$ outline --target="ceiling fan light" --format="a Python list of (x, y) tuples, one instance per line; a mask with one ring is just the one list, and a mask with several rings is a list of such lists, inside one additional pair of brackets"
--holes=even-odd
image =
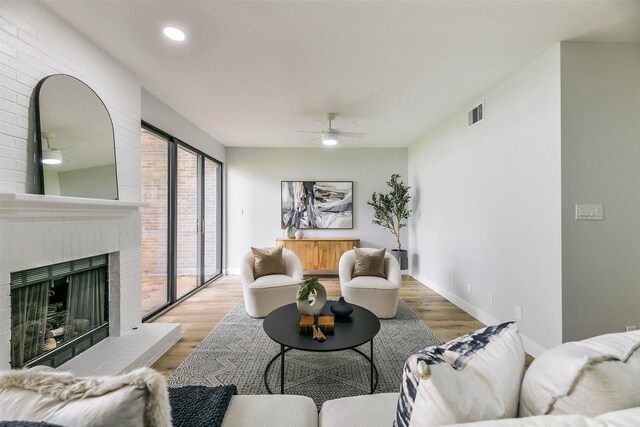
[(42, 159), (42, 163), (47, 164), (53, 165), (62, 163), (62, 154), (58, 151), (44, 151), (43, 154)]
[(333, 132), (328, 132), (322, 135), (322, 144), (330, 146), (337, 145), (338, 141), (338, 139), (337, 135)]

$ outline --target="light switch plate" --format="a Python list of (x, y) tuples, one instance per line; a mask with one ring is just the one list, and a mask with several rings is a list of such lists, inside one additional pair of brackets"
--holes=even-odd
[(517, 321), (518, 320), (522, 320), (522, 308), (519, 306), (515, 306), (514, 314)]
[(575, 220), (595, 220), (599, 221), (603, 220), (603, 205), (599, 204), (576, 204), (575, 209)]

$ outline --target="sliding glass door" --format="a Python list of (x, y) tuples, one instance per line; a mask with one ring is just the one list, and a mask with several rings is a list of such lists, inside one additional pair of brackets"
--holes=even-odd
[(204, 243), (203, 263), (204, 269), (204, 280), (205, 282), (221, 274), (222, 225), (221, 194), (221, 164), (206, 158), (204, 160), (204, 191), (203, 216), (204, 220), (202, 232)]
[(150, 205), (142, 210), (143, 296), (143, 318), (148, 319), (210, 281), (221, 275), (222, 245), (222, 181), (222, 164), (214, 159), (161, 131), (143, 122), (142, 137), (142, 164), (143, 202)]
[(177, 220), (176, 251), (177, 299), (190, 292), (201, 284), (199, 269), (199, 228), (200, 216), (198, 207), (200, 202), (199, 193), (199, 155), (179, 145), (177, 149), (177, 196), (176, 200), (177, 208), (176, 216)]
[(169, 202), (169, 141), (164, 137), (143, 128), (141, 138), (142, 199), (148, 206), (141, 208), (142, 230), (142, 313), (143, 317), (167, 305), (170, 301), (168, 274), (168, 242), (169, 230), (168, 226)]

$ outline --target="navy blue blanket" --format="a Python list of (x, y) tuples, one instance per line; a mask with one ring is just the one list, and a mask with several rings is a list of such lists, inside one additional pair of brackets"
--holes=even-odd
[(237, 394), (237, 389), (235, 385), (228, 385), (226, 386), (209, 387), (203, 386), (187, 386), (175, 388), (169, 388), (169, 397), (174, 427), (219, 427), (221, 426), (230, 401), (233, 395)]

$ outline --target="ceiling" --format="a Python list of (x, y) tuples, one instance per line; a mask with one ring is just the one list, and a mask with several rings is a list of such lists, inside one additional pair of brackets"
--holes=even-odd
[[(222, 2), (200, 1), (47, 1), (43, 3), (139, 76), (143, 87), (226, 146), (275, 147), (318, 147), (320, 142), (310, 142), (310, 135), (294, 132), (319, 128), (312, 122), (323, 119), (329, 111), (339, 114), (333, 125), (339, 129), (367, 133), (364, 139), (345, 139), (342, 147), (401, 147), (409, 145), (452, 114), (471, 105), (482, 94), (560, 40), (640, 42), (640, 1), (380, 1), (376, 2), (354, 1), (232, 1)], [(171, 24), (183, 29), (188, 39), (182, 43), (170, 41), (161, 34), (163, 26)]]

